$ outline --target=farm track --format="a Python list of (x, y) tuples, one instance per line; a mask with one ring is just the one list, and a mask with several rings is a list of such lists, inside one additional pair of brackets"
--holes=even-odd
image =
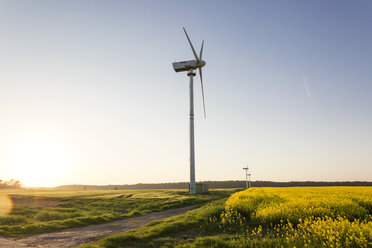
[(111, 222), (103, 224), (94, 225), (78, 228), (67, 229), (56, 232), (39, 234), (17, 238), (10, 238), (0, 237), (0, 247), (13, 248), (35, 247), (40, 248), (61, 248), (74, 247), (93, 242), (110, 235), (122, 232), (142, 226), (154, 220), (159, 220), (181, 214), (185, 213), (190, 210), (196, 209), (198, 206), (183, 207), (185, 208), (174, 209), (153, 213), (143, 216), (130, 218)]

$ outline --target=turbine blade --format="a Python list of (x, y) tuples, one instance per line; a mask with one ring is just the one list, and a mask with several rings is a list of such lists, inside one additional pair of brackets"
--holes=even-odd
[(203, 104), (204, 114), (205, 119), (206, 117), (206, 112), (205, 105), (204, 90), (202, 76), (202, 70), (203, 69), (199, 68), (199, 73), (201, 82), (202, 96)]
[(203, 47), (204, 41), (203, 39), (201, 48), (199, 58), (201, 61), (202, 59)]
[(200, 61), (200, 60), (197, 55), (194, 48), (188, 35), (184, 27), (183, 28), (183, 29), (185, 33), (189, 43), (193, 52), (195, 58), (198, 64)]

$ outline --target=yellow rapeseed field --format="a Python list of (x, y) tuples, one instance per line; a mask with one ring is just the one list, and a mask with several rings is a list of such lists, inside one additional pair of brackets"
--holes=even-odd
[(286, 246), (293, 247), (372, 247), (372, 187), (293, 187), (289, 188), (253, 188), (233, 194), (226, 202), (224, 210), (219, 219), (211, 219), (210, 222), (220, 222), (220, 228), (225, 230), (233, 228), (237, 230), (244, 231), (248, 238), (253, 237), (269, 237), (284, 240)]

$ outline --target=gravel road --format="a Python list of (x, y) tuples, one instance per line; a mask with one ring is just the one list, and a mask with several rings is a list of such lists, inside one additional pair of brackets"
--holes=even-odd
[(85, 227), (69, 229), (51, 233), (46, 233), (33, 235), (17, 238), (9, 238), (0, 236), (0, 248), (22, 248), (26, 247), (49, 248), (61, 248), (74, 247), (93, 242), (110, 235), (122, 232), (139, 227), (155, 220), (158, 220), (177, 215), (185, 213), (190, 210), (196, 209), (198, 206), (190, 206), (188, 207), (168, 210), (160, 212), (151, 213), (147, 215), (139, 217), (135, 217), (103, 224), (87, 226)]

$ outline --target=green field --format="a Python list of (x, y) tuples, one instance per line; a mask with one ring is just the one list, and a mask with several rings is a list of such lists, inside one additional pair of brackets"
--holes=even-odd
[(85, 246), (86, 248), (117, 247), (236, 247), (372, 247), (372, 187), (294, 187), (292, 188), (255, 188), (235, 193), (226, 200), (221, 199), (210, 203), (196, 210), (191, 211), (186, 214), (155, 222), (140, 228), (106, 238), (95, 244)]
[(142, 215), (157, 211), (200, 204), (200, 208), (178, 216), (153, 222), (145, 226), (106, 238), (94, 244), (86, 245), (85, 248), (134, 247), (295, 247), (372, 247), (372, 187), (286, 187), (281, 188), (257, 188), (236, 192), (236, 190), (214, 190), (204, 195), (190, 196), (186, 190), (116, 190), (108, 191), (28, 190), (0, 190), (0, 236), (21, 236), (26, 234), (50, 232), (73, 227), (79, 227)]
[(194, 196), (190, 196), (186, 190), (132, 190), (92, 191), (32, 190), (0, 190), (0, 235), (7, 236), (17, 236), (27, 234), (49, 232), (74, 227), (78, 227), (107, 222), (120, 219), (148, 214), (148, 213), (187, 206), (201, 204), (229, 196), (235, 190), (217, 190), (205, 195)]

